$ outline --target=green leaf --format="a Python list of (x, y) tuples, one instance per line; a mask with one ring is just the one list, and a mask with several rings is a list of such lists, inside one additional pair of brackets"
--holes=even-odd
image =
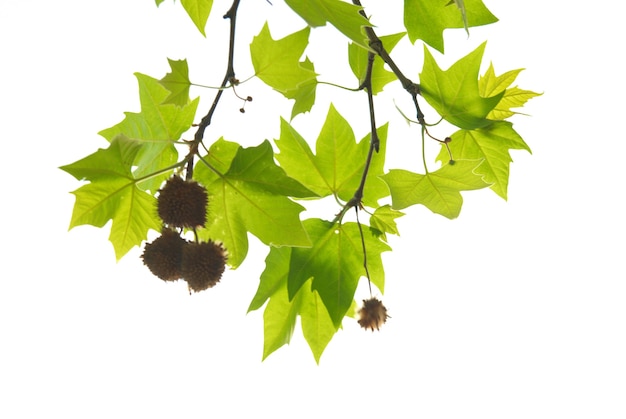
[(288, 177), (283, 170), (274, 163), (271, 145), (267, 140), (257, 147), (244, 148), (238, 147), (235, 156), (232, 155), (232, 146), (225, 146), (223, 139), (212, 146), (209, 152), (209, 158), (205, 160), (214, 167), (212, 162), (217, 161), (228, 170), (220, 176), (200, 164), (195, 172), (194, 177), (206, 186), (209, 193), (209, 202), (207, 228), (199, 231), (201, 237), (222, 241), (229, 253), (228, 263), (233, 267), (239, 266), (246, 257), (248, 246), (247, 232), (252, 233), (265, 244), (279, 246), (310, 246), (311, 242), (303, 228), (298, 215), (304, 208), (287, 197), (311, 197), (316, 195), (296, 181)]
[(484, 42), (475, 50), (455, 63), (446, 71), (441, 70), (426, 47), (424, 45), (424, 63), (422, 72), (420, 76), (420, 82), (422, 94), (429, 104), (447, 121), (463, 129), (473, 129), (483, 127), (491, 123), (487, 118), (488, 113), (498, 104), (504, 93), (485, 98), (480, 95), (478, 84), (478, 75), (485, 46)]
[[(509, 167), (512, 160), (509, 153), (509, 149), (523, 149), (531, 152), (530, 148), (513, 128), (510, 122), (498, 121), (484, 128), (469, 131), (465, 130), (458, 131), (451, 136), (452, 140), (448, 145), (455, 159), (479, 159), (483, 162), (475, 169), (476, 173), (482, 175), (484, 180), (491, 184), (491, 189), (504, 199), (507, 199), (507, 192), (509, 176)], [(442, 148), (437, 160), (444, 161), (449, 158), (447, 150)]]
[(213, 0), (181, 0), (181, 3), (187, 13), (202, 35), (206, 37), (205, 30), (206, 23), (210, 14), (213, 2)]
[[(331, 104), (325, 122), (316, 142), (316, 154), (314, 155), (305, 139), (286, 121), (281, 120), (281, 136), (276, 142), (280, 152), (276, 157), (288, 174), (321, 197), (332, 194), (345, 201), (351, 199), (359, 185), (369, 149), (370, 135), (366, 136), (357, 144), (352, 130), (349, 124)], [(377, 206), (377, 200), (388, 195), (387, 187), (376, 177), (383, 173), (386, 145), (387, 125), (378, 129), (380, 144), (379, 153), (374, 153), (364, 191), (363, 203), (373, 207)]]
[[(364, 260), (361, 236), (358, 225), (354, 223), (347, 223), (340, 225), (317, 219), (309, 219), (304, 222), (305, 227), (313, 243), (311, 248), (293, 248), (292, 251), (288, 276), (288, 292), (292, 300), (308, 279), (313, 278), (312, 289), (318, 292), (335, 326), (339, 328), (342, 319), (351, 305), (360, 278), (367, 275), (363, 265)], [(389, 246), (373, 233), (370, 229), (364, 228), (363, 233), (367, 257), (368, 269), (371, 281), (383, 292), (384, 288), (384, 273), (381, 257), (382, 252), (390, 250)]]
[[(348, 45), (348, 54), (350, 67), (357, 78), (360, 84), (365, 80), (368, 63), (368, 51), (353, 43)], [(396, 80), (394, 73), (389, 71), (384, 68), (384, 62), (380, 57), (376, 55), (374, 61), (372, 71), (372, 94), (376, 95), (382, 91), (385, 85), (392, 81)], [(386, 50), (390, 53), (396, 45), (407, 33), (401, 33), (390, 35), (380, 37)]]
[(458, 160), (453, 164), (446, 164), (436, 171), (425, 174), (418, 174), (399, 169), (391, 170), (382, 177), (389, 187), (392, 199), (392, 209), (402, 209), (417, 204), (422, 204), (433, 212), (451, 219), (458, 217), (463, 201), (460, 191), (480, 189), (489, 186), (475, 170), (480, 161), (472, 160)]
[(272, 37), (266, 22), (260, 33), (254, 37), (250, 47), (252, 61), (255, 71), (255, 75), (268, 85), (281, 93), (293, 95), (293, 91), (298, 89), (301, 85), (315, 80), (316, 74), (308, 63), (301, 63), (299, 60), (308, 44), (309, 28), (305, 28), (276, 41)]
[(161, 223), (156, 214), (156, 201), (153, 196), (137, 188), (135, 179), (131, 172), (131, 165), (141, 147), (135, 142), (121, 135), (114, 138), (107, 149), (100, 149), (94, 153), (74, 163), (60, 168), (80, 180), (92, 181), (73, 192), (76, 198), (69, 229), (86, 224), (102, 227), (112, 219), (111, 233), (109, 239), (113, 245), (118, 260), (122, 257), (133, 247), (145, 240), (149, 229), (160, 231)]
[(382, 239), (386, 241), (386, 233), (397, 235), (399, 235), (399, 233), (395, 219), (405, 215), (401, 212), (393, 209), (387, 204), (376, 209), (370, 218), (370, 223), (371, 227), (379, 231), (382, 235)]
[(485, 7), (482, 0), (404, 0), (404, 24), (407, 30), (410, 40), (413, 44), (418, 38), (442, 53), (444, 52), (443, 30), (450, 28), (464, 28), (469, 32), (467, 28), (493, 23), (499, 20)]
[(296, 325), (297, 315), (301, 316), (303, 334), (312, 351), (315, 358), (318, 363), (323, 351), (337, 330), (330, 317), (318, 293), (311, 290), (311, 281), (307, 282), (298, 292), (294, 298), (290, 300), (287, 291), (287, 279), (292, 248), (288, 247), (276, 248), (272, 246), (266, 260), (266, 269), (263, 271), (257, 292), (250, 305), (249, 311), (259, 309), (269, 299), (264, 314), (264, 344), (263, 359), (284, 345), (289, 343)]
[[(311, 110), (314, 104), (316, 96), (317, 79), (314, 78), (299, 84), (295, 89), (288, 90), (283, 93), (285, 97), (295, 100), (291, 115), (291, 119), (295, 118), (298, 114), (307, 112)], [(304, 62), (300, 62), (300, 66), (315, 73), (315, 69), (313, 64), (307, 57)]]
[(486, 72), (479, 80), (479, 92), (481, 96), (486, 97), (492, 96), (505, 92), (500, 101), (492, 111), (486, 116), (492, 120), (504, 120), (519, 112), (511, 111), (511, 108), (516, 108), (521, 107), (530, 99), (541, 95), (542, 94), (520, 89), (517, 86), (510, 88), (509, 87), (515, 80), (518, 75), (523, 69), (511, 70), (497, 77), (491, 64)]
[(289, 6), (299, 15), (312, 27), (318, 27), (323, 26), (328, 22), (330, 23), (353, 42), (366, 49), (369, 49), (367, 38), (362, 27), (368, 26), (372, 26), (367, 19), (359, 13), (362, 7), (356, 6), (340, 0), (285, 0), (285, 3)]
[(171, 92), (169, 96), (164, 100), (163, 104), (173, 104), (181, 107), (186, 105), (190, 102), (189, 92), (191, 84), (188, 74), (188, 65), (186, 60), (172, 60), (168, 58), (169, 63), (172, 71), (164, 76), (160, 81), (161, 85)]
[[(138, 80), (141, 112), (137, 113), (126, 112), (124, 120), (110, 128), (101, 131), (98, 133), (109, 141), (122, 134), (130, 139), (137, 140), (141, 143), (141, 149), (137, 154), (134, 163), (136, 167), (134, 174), (137, 178), (150, 175), (177, 162), (178, 154), (173, 144), (181, 138), (182, 134), (191, 127), (199, 100), (198, 98), (181, 107), (176, 105), (163, 103), (170, 93), (158, 80), (136, 72), (135, 76)], [(153, 191), (157, 190), (169, 174), (166, 173), (160, 176), (156, 176), (141, 184), (142, 188)]]

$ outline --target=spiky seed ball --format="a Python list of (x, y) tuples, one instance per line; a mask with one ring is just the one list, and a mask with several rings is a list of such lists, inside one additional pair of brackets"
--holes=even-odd
[(387, 310), (380, 300), (373, 297), (367, 300), (363, 300), (363, 306), (359, 311), (359, 318), (358, 322), (361, 327), (365, 329), (378, 330), (386, 321), (389, 316), (387, 314)]
[(208, 195), (206, 189), (195, 181), (185, 181), (180, 177), (175, 175), (170, 178), (159, 192), (157, 203), (158, 214), (164, 223), (172, 227), (193, 228), (204, 225), (206, 221), (206, 212), (208, 201)]
[(185, 247), (183, 252), (182, 273), (182, 277), (187, 281), (190, 291), (198, 292), (215, 286), (220, 280), (225, 268), (226, 259), (227, 259), (225, 250), (220, 244), (211, 241), (199, 243), (191, 242)]
[(145, 245), (142, 257), (144, 263), (154, 275), (165, 281), (174, 281), (180, 279), (182, 276), (181, 268), (182, 264), (183, 248), (189, 243), (181, 237), (177, 232), (170, 229), (164, 229), (161, 236), (156, 239), (152, 242)]

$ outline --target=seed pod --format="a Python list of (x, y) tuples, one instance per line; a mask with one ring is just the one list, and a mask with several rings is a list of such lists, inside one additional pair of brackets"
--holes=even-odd
[(208, 202), (208, 195), (206, 189), (195, 181), (186, 181), (176, 175), (170, 178), (159, 192), (157, 200), (157, 206), (158, 214), (165, 224), (171, 227), (184, 228), (194, 228), (203, 226), (206, 222), (206, 213)]
[(386, 321), (389, 316), (387, 314), (387, 310), (380, 300), (373, 297), (367, 300), (363, 300), (363, 306), (359, 311), (359, 318), (358, 322), (361, 327), (365, 329), (378, 330)]
[(185, 246), (183, 253), (182, 268), (182, 277), (187, 281), (190, 291), (198, 292), (213, 287), (219, 282), (224, 271), (227, 257), (225, 249), (219, 244), (210, 241), (197, 243), (192, 242)]
[(189, 243), (176, 232), (170, 229), (164, 229), (161, 236), (156, 239), (152, 242), (145, 245), (143, 253), (141, 257), (144, 263), (154, 275), (165, 281), (174, 281), (180, 279), (182, 276), (181, 268), (182, 264), (183, 248)]

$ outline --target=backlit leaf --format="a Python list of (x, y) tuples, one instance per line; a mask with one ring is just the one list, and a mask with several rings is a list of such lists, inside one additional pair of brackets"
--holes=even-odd
[(174, 104), (180, 106), (184, 106), (189, 103), (189, 92), (191, 84), (188, 74), (188, 65), (186, 60), (172, 60), (167, 58), (171, 68), (171, 72), (166, 74), (160, 81), (161, 85), (171, 92), (162, 104)]
[(420, 79), (422, 94), (431, 106), (447, 121), (463, 129), (473, 129), (483, 127), (492, 122), (486, 118), (489, 113), (498, 103), (502, 97), (503, 92), (491, 97), (482, 97), (479, 92), (478, 81), (478, 75), (485, 46), (484, 42), (475, 50), (455, 63), (446, 71), (441, 70), (426, 47), (424, 47), (424, 63)]
[(425, 174), (419, 174), (404, 170), (397, 169), (391, 170), (381, 178), (389, 185), (392, 199), (392, 208), (401, 209), (418, 204), (424, 205), (433, 212), (451, 219), (458, 217), (463, 201), (460, 191), (480, 189), (489, 186), (475, 171), (480, 161), (474, 160), (459, 160), (452, 164), (446, 164), (436, 171)]

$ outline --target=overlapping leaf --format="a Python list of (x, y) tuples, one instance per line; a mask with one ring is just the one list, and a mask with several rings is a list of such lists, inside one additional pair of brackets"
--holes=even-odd
[(248, 247), (247, 232), (252, 233), (267, 245), (284, 246), (310, 246), (311, 242), (303, 228), (298, 215), (304, 208), (287, 197), (310, 197), (316, 195), (296, 181), (288, 177), (283, 170), (274, 163), (271, 145), (266, 141), (257, 147), (243, 148), (236, 144), (218, 140), (211, 148), (205, 160), (214, 168), (223, 174), (219, 175), (199, 163), (194, 177), (207, 187), (210, 196), (209, 202), (207, 228), (200, 231), (202, 237), (222, 241), (229, 253), (228, 263), (235, 268), (246, 258)]
[(359, 12), (362, 8), (340, 0), (285, 0), (286, 3), (312, 27), (324, 26), (327, 22), (331, 24), (347, 37), (353, 42), (367, 49), (369, 48), (366, 36), (362, 27), (371, 26), (368, 20), (361, 16)]
[(478, 81), (478, 75), (485, 46), (485, 42), (475, 50), (455, 63), (446, 71), (441, 70), (426, 47), (424, 45), (424, 63), (422, 72), (419, 77), (423, 96), (434, 109), (447, 121), (463, 129), (473, 129), (483, 127), (492, 122), (486, 116), (495, 107), (503, 96), (503, 92), (491, 97), (482, 97), (479, 92)]
[[(100, 135), (110, 141), (118, 135), (122, 134), (130, 139), (141, 140), (141, 148), (138, 152), (134, 163), (136, 167), (134, 174), (138, 177), (149, 175), (163, 168), (176, 163), (178, 155), (173, 143), (181, 138), (182, 134), (191, 127), (199, 100), (198, 98), (182, 106), (163, 103), (171, 93), (157, 80), (141, 73), (134, 74), (138, 81), (141, 113), (126, 112), (124, 120), (110, 128), (100, 131)], [(153, 178), (141, 184), (142, 188), (153, 191), (157, 191), (167, 174)]]
[(168, 58), (168, 61), (172, 71), (168, 73), (160, 80), (161, 85), (171, 92), (169, 96), (164, 100), (163, 104), (172, 104), (180, 106), (184, 106), (188, 104), (190, 100), (189, 96), (189, 92), (191, 84), (188, 74), (188, 65), (186, 60), (172, 60)]
[[(353, 43), (351, 43), (348, 48), (349, 64), (354, 74), (357, 78), (360, 84), (365, 80), (368, 63), (368, 51)], [(384, 68), (384, 61), (378, 56), (376, 56), (373, 64), (371, 80), (372, 84), (372, 94), (376, 95), (382, 91), (385, 85), (392, 81), (396, 80), (394, 73), (389, 71)], [(405, 32), (380, 37), (387, 52), (391, 52), (396, 45), (406, 34)]]
[(336, 327), (340, 326), (342, 320), (352, 303), (359, 279), (367, 274), (363, 266), (364, 259), (361, 238), (365, 243), (370, 280), (382, 291), (384, 290), (384, 272), (380, 253), (390, 250), (389, 246), (370, 230), (364, 227), (362, 239), (357, 223), (347, 223), (339, 225), (317, 219), (309, 219), (303, 222), (314, 246), (307, 248), (292, 248), (287, 286), (290, 299), (294, 298), (308, 279), (313, 278), (312, 290), (317, 291)]
[(480, 26), (496, 22), (498, 20), (485, 6), (482, 0), (404, 0), (404, 24), (407, 30), (409, 38), (413, 44), (419, 38), (432, 47), (443, 53), (444, 47), (443, 30), (450, 28), (463, 28)]
[(460, 191), (481, 189), (490, 185), (474, 172), (480, 161), (474, 160), (459, 160), (452, 164), (446, 164), (436, 171), (425, 174), (419, 174), (404, 170), (395, 169), (381, 177), (390, 188), (392, 200), (392, 208), (401, 209), (418, 204), (424, 205), (433, 212), (451, 219), (458, 217), (461, 209), (463, 200)]
[(153, 196), (139, 189), (136, 185), (137, 181), (131, 172), (132, 164), (141, 148), (140, 144), (119, 134), (111, 142), (107, 149), (100, 149), (94, 153), (74, 163), (60, 168), (80, 180), (87, 180), (91, 182), (72, 192), (76, 197), (70, 228), (86, 224), (102, 228), (109, 220), (113, 220), (109, 239), (113, 245), (117, 259), (125, 255), (131, 248), (145, 240), (149, 229), (160, 230), (161, 224), (155, 212), (156, 201)]
[[(351, 199), (360, 182), (369, 148), (370, 135), (356, 143), (354, 134), (349, 124), (331, 104), (324, 124), (316, 142), (316, 155), (312, 152), (306, 140), (286, 121), (281, 120), (281, 137), (276, 143), (280, 151), (276, 158), (289, 175), (320, 196), (334, 195), (345, 201)], [(387, 125), (378, 129), (380, 144), (379, 152), (374, 154), (364, 192), (363, 202), (368, 206), (377, 207), (377, 200), (388, 195), (388, 190), (377, 177), (383, 173), (386, 145)]]
[[(474, 130), (461, 130), (452, 135), (452, 141), (448, 144), (455, 159), (479, 159), (483, 162), (476, 168), (475, 173), (482, 175), (484, 180), (491, 184), (491, 189), (506, 200), (509, 177), (509, 167), (512, 159), (509, 153), (509, 149), (523, 149), (530, 152), (531, 150), (521, 137), (513, 128), (511, 123), (504, 121), (497, 121), (486, 127)], [(439, 160), (444, 161), (448, 158), (447, 150), (442, 149), (438, 157)]]
[(479, 80), (479, 92), (482, 97), (488, 97), (497, 95), (504, 92), (503, 96), (496, 106), (487, 116), (488, 119), (495, 120), (504, 120), (519, 112), (512, 111), (511, 108), (515, 108), (522, 107), (529, 99), (542, 95), (538, 93), (516, 87), (509, 87), (515, 80), (522, 69), (513, 70), (506, 72), (500, 76), (496, 76), (493, 66), (491, 64), (486, 72)]
[(338, 328), (333, 323), (318, 293), (311, 289), (311, 280), (307, 281), (292, 300), (288, 298), (287, 283), (291, 253), (291, 247), (276, 248), (272, 247), (266, 259), (266, 268), (262, 274), (258, 290), (250, 306), (249, 311), (259, 309), (269, 299), (264, 314), (264, 342), (263, 359), (284, 345), (290, 342), (295, 326), (298, 314), (301, 318), (302, 332), (311, 349), (316, 360), (318, 362), (325, 348)]
[(395, 219), (405, 215), (401, 212), (393, 209), (387, 204), (376, 209), (370, 218), (370, 226), (378, 231), (374, 234), (380, 234), (382, 239), (386, 241), (386, 234), (388, 233), (396, 235), (399, 235), (399, 233)]

